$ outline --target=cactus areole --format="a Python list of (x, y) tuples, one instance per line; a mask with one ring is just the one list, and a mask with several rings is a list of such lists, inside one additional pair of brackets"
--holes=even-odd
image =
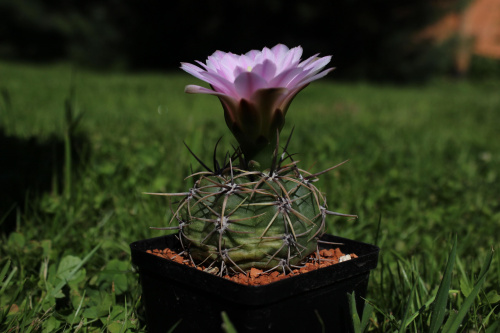
[(290, 48), (280, 44), (270, 49), (256, 50), (240, 55), (218, 51), (208, 58), (206, 63), (197, 62), (201, 67), (184, 62), (180, 68), (211, 85), (211, 89), (193, 85), (186, 86), (186, 92), (216, 95), (222, 103), (226, 123), (239, 143), (239, 148), (221, 164), (214, 160), (214, 167), (210, 168), (200, 161), (206, 170), (190, 176), (195, 178), (193, 187), (182, 193), (153, 193), (160, 195), (180, 197), (171, 221), (176, 221), (177, 225), (158, 229), (178, 229), (181, 244), (195, 264), (202, 263), (221, 275), (233, 272), (245, 272), (253, 267), (268, 271), (275, 270), (289, 272), (296, 267), (310, 254), (318, 249), (318, 242), (325, 230), (326, 219), (328, 215), (356, 217), (327, 210), (326, 199), (314, 184), (318, 176), (344, 163), (315, 174), (302, 170), (287, 151), (289, 139), (282, 148), (279, 143), (279, 134), (283, 126), (288, 108), (295, 95), (311, 82), (326, 75), (332, 68), (324, 69), (332, 57), (319, 57), (315, 55), (301, 62), (302, 47)]

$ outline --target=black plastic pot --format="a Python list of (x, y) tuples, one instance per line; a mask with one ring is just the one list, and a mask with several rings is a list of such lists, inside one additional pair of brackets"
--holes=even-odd
[(355, 292), (358, 313), (362, 311), (364, 302), (361, 298), (365, 297), (370, 271), (377, 266), (379, 247), (325, 234), (322, 239), (329, 242), (343, 243), (343, 246), (324, 244), (323, 248), (331, 248), (340, 247), (343, 253), (354, 253), (359, 257), (354, 259), (262, 286), (245, 286), (205, 272), (147, 253), (147, 250), (170, 248), (180, 251), (180, 245), (175, 235), (170, 235), (131, 243), (132, 262), (139, 270), (146, 313), (148, 332), (166, 332), (180, 320), (174, 332), (220, 332), (222, 323), (221, 312), (225, 311), (239, 333), (250, 332), (322, 332), (352, 332), (352, 321), (348, 306), (347, 293)]

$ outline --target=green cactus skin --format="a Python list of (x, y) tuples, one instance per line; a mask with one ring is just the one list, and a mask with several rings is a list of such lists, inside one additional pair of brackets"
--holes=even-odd
[(196, 173), (190, 176), (196, 179), (193, 188), (184, 193), (163, 194), (174, 196), (185, 195), (178, 206), (172, 219), (177, 219), (179, 223), (178, 227), (158, 228), (159, 229), (178, 229), (182, 246), (195, 264), (207, 266), (216, 270), (221, 275), (247, 271), (253, 267), (268, 271), (277, 270), (283, 272), (290, 272), (308, 256), (318, 249), (318, 240), (325, 231), (326, 215), (355, 216), (327, 211), (325, 198), (313, 184), (317, 180), (317, 176), (339, 166), (345, 162), (316, 174), (311, 174), (298, 168), (296, 162), (281, 166), (282, 158), (276, 167), (263, 171), (248, 171), (233, 167), (230, 162), (224, 169)]

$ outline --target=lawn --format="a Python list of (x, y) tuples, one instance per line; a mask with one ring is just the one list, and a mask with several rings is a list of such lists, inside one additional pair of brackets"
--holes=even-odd
[[(131, 266), (129, 242), (162, 235), (166, 231), (150, 230), (149, 226), (164, 226), (170, 218), (169, 202), (164, 198), (148, 196), (142, 192), (175, 192), (187, 190), (191, 184), (183, 178), (200, 167), (184, 146), (183, 141), (203, 160), (210, 161), (215, 143), (221, 136), (220, 157), (235, 143), (225, 125), (219, 101), (212, 96), (188, 95), (183, 92), (185, 85), (199, 82), (177, 70), (170, 73), (106, 73), (74, 68), (67, 64), (35, 65), (0, 62), (0, 136), (1, 176), (0, 315), (0, 331), (46, 331), (133, 332), (144, 330), (144, 315), (141, 305), (138, 275)], [(418, 87), (338, 82), (333, 71), (328, 78), (313, 83), (296, 97), (289, 110), (283, 137), (295, 127), (289, 150), (296, 153), (303, 170), (320, 171), (347, 159), (348, 163), (323, 176), (317, 185), (327, 196), (330, 210), (358, 215), (359, 219), (330, 218), (328, 228), (329, 233), (379, 245), (382, 249), (379, 264), (371, 276), (367, 299), (371, 311), (367, 332), (429, 331), (438, 303), (446, 310), (443, 324), (461, 322), (460, 331), (493, 332), (500, 328), (500, 261), (494, 249), (499, 248), (500, 222), (500, 81), (474, 82), (440, 79)], [(446, 270), (448, 258), (454, 264)], [(456, 237), (456, 251), (451, 251)]]

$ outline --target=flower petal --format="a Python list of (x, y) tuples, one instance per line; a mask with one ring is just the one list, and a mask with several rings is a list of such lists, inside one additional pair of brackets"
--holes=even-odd
[(262, 50), (261, 54), (261, 58), (260, 56), (259, 62), (263, 62), (266, 60), (270, 60), (274, 62), (275, 60), (275, 54), (269, 48), (266, 47)]
[(299, 85), (301, 85), (301, 82), (313, 74), (311, 74), (312, 70), (311, 68), (310, 68), (306, 70), (302, 69), (303, 70), (299, 73), (292, 79), (287, 83), (286, 87), (292, 89)]
[(253, 61), (257, 58), (256, 57), (262, 52), (260, 52), (257, 50), (252, 50), (248, 52), (245, 55), (250, 59)]
[(220, 75), (209, 72), (204, 72), (200, 74), (203, 78), (203, 80), (210, 84), (215, 91), (221, 92), (229, 95), (234, 96), (236, 95), (234, 84), (223, 77), (220, 76)]
[(298, 74), (303, 72), (303, 68), (289, 68), (279, 74), (269, 82), (269, 87), (287, 87), (289, 86), (289, 82), (295, 78)]
[(276, 66), (271, 60), (267, 59), (262, 63), (257, 65), (250, 71), (260, 76), (266, 80), (268, 82), (275, 76), (276, 72)]
[(275, 57), (276, 61), (281, 61), (286, 55), (289, 51), (289, 48), (286, 46), (282, 44), (278, 44), (271, 49), (271, 50)]
[(239, 59), (239, 56), (236, 55), (231, 53), (226, 53), (222, 58), (218, 59), (218, 71), (217, 73), (222, 76), (229, 81), (233, 82), (235, 78), (233, 74), (234, 70), (237, 66), (241, 66)]
[(249, 71), (247, 70), (249, 69), (245, 68), (239, 66), (235, 68), (233, 72), (234, 77), (238, 77), (241, 73)]
[(197, 66), (189, 63), (181, 63), (181, 69), (201, 80), (204, 80), (202, 74), (205, 71)]
[(223, 95), (223, 94), (207, 88), (201, 86), (195, 85), (187, 85), (185, 88), (185, 93), (195, 94), (198, 93), (205, 94), (209, 94), (218, 96), (219, 95)]
[(299, 64), (299, 67), (303, 67), (305, 69), (314, 68), (318, 70), (318, 71), (325, 67), (330, 61), (331, 60), (331, 56), (327, 56), (320, 58), (314, 56), (309, 58), (303, 62)]
[(194, 94), (199, 93), (204, 94), (208, 94), (216, 96), (219, 98), (223, 106), (225, 112), (226, 122), (237, 122), (238, 118), (237, 109), (238, 111), (238, 104), (239, 104), (237, 100), (231, 96), (208, 89), (207, 88), (195, 85), (189, 85), (185, 87), (185, 92)]
[(299, 47), (301, 46), (290, 49), (278, 62), (279, 66), (278, 67), (278, 72), (280, 72), (292, 67), (296, 67), (300, 61), (301, 56), (303, 51), (301, 47)]
[(300, 81), (299, 85), (306, 85), (311, 82), (321, 78), (325, 76), (329, 73), (335, 69), (336, 68), (329, 68), (315, 75), (309, 77), (301, 81)]
[(267, 86), (267, 82), (261, 77), (257, 74), (252, 72), (243, 72), (235, 79), (234, 84), (234, 88), (241, 98), (249, 99), (256, 90), (268, 87)]

